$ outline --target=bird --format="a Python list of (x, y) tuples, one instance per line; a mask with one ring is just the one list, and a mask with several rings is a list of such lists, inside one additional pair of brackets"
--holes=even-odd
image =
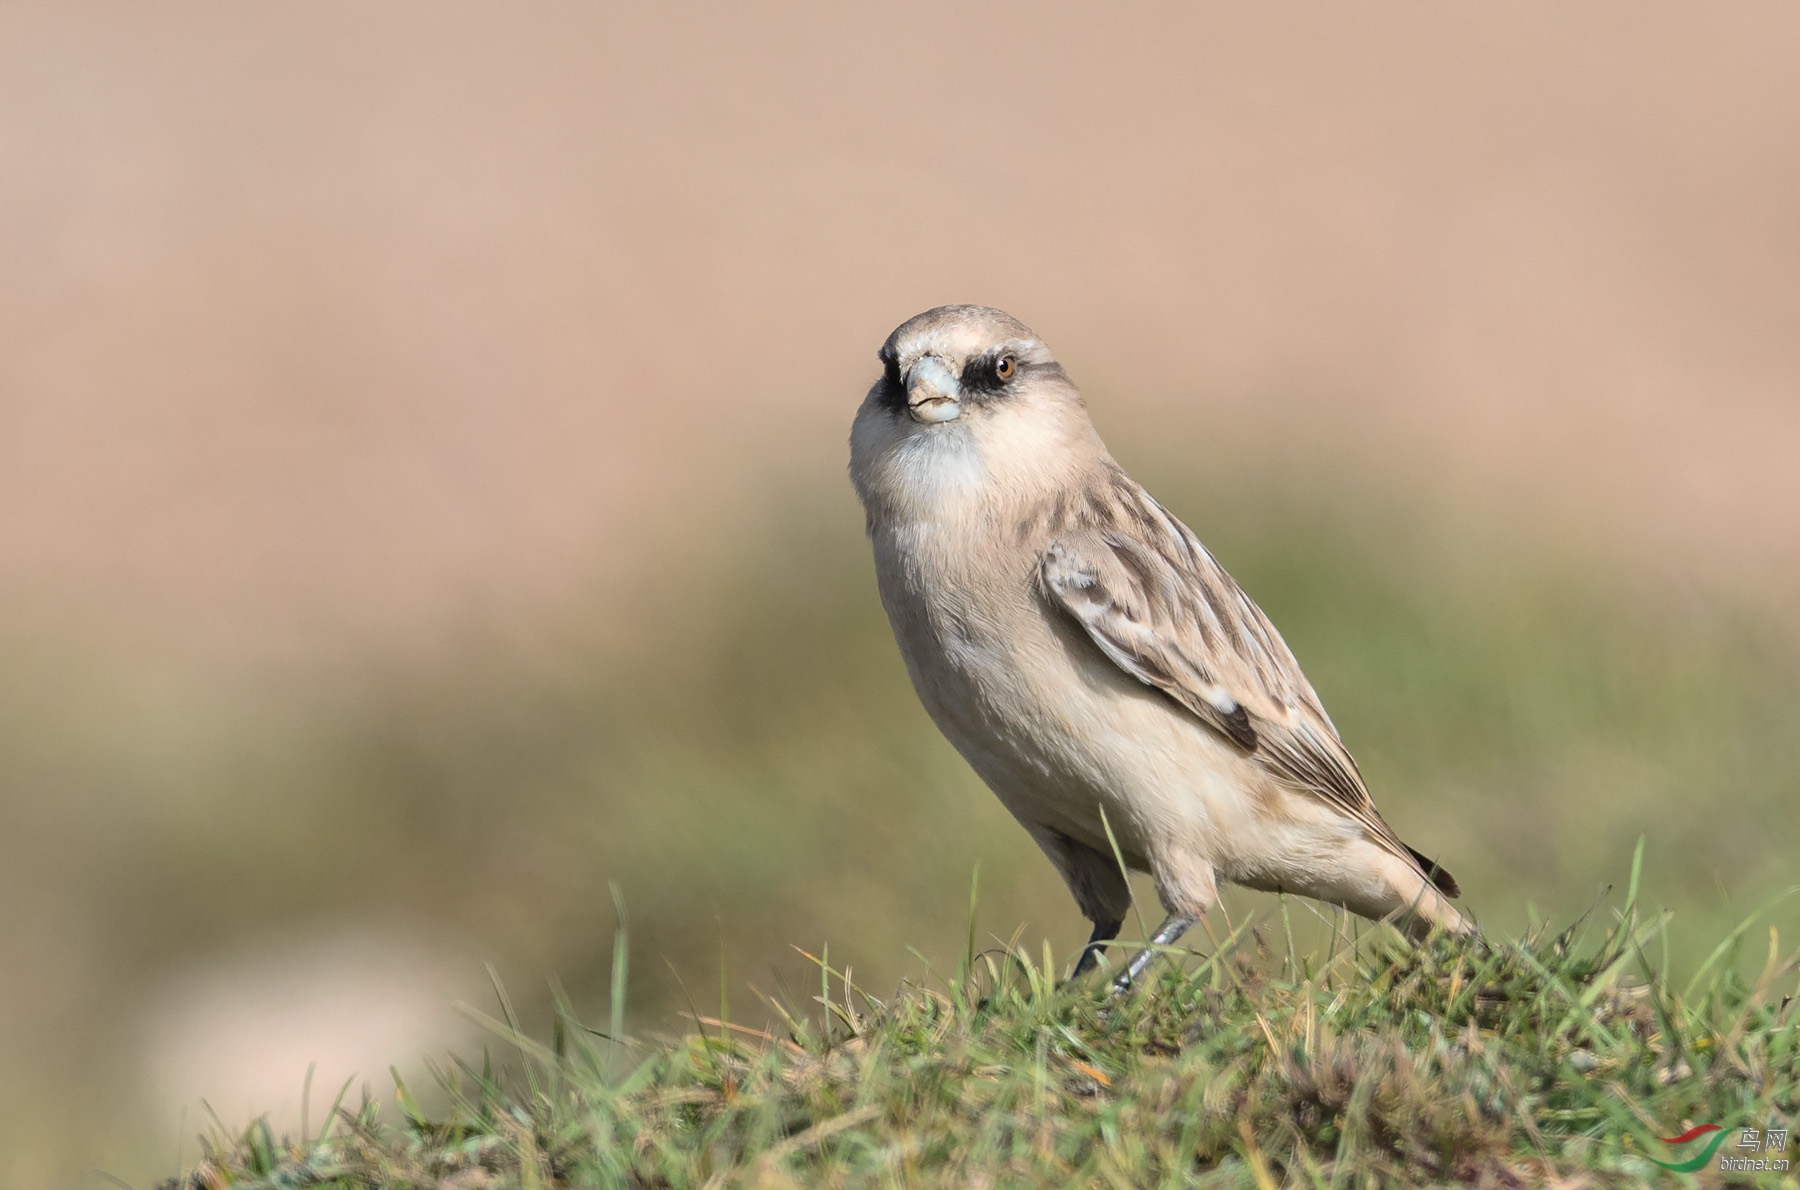
[(1378, 811), (1353, 758), (1279, 631), (1193, 533), (1116, 463), (1090, 420), (1083, 396), (1043, 341), (1019, 320), (991, 306), (946, 304), (900, 323), (877, 352), (882, 371), (859, 405), (850, 436), (850, 476), (865, 514), (879, 594), (913, 686), (931, 720), (1054, 864), (1093, 931), (1070, 976), (1090, 970), (1119, 933), (1131, 904), (1126, 870), (1149, 873), (1167, 918), (1113, 981), (1120, 993), (1215, 906), (1220, 882), (1311, 897), (1423, 937), (1435, 930), (1469, 936), (1474, 923), (1450, 903), (1461, 891), (1445, 867), (1403, 842)]

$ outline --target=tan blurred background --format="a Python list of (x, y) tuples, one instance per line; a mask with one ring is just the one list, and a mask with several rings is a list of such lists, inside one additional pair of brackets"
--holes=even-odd
[(1647, 835), (1652, 899), (1678, 908), (1677, 960), (1792, 879), (1800, 784), (1800, 467), (1800, 8), (1629, 3), (1450, 5), (718, 7), (7, 4), (0, 12), (0, 1178), (10, 1185), (92, 1184), (98, 1167), (143, 1184), (193, 1157), (204, 1095), (224, 1120), (296, 1119), (305, 1069), (315, 1060), (314, 1123), (340, 1080), (472, 1041), (451, 1002), (481, 999), (488, 959), (532, 1014), (555, 973), (584, 1005), (604, 994), (617, 881), (632, 919), (634, 1022), (672, 1027), (683, 979), (713, 1006), (722, 954), (740, 1014), (806, 973), (787, 945), (829, 943), (876, 986), (960, 950), (972, 867), (982, 865), (982, 930), (1074, 945), (1082, 927), (1055, 878), (917, 711), (881, 620), (844, 471), (846, 425), (893, 324), (947, 300), (1006, 306), (1060, 352), (1118, 455), (1201, 533), (1285, 628), (1396, 823), (1456, 869), (1482, 919), (1501, 932), (1584, 909)]

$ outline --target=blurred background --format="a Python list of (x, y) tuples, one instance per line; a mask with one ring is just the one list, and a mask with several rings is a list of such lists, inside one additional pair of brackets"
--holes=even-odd
[(1647, 899), (1677, 909), (1672, 956), (1690, 967), (1734, 920), (1792, 882), (1800, 797), (1800, 104), (1800, 7), (1546, 2), (1509, 5), (1005, 6), (716, 6), (7, 3), (0, 18), (0, 1183), (96, 1185), (99, 1168), (141, 1185), (191, 1159), (206, 1118), (297, 1120), (309, 1063), (314, 1127), (339, 1083), (478, 1042), (454, 1002), (493, 1003), (481, 964), (493, 961), (527, 1018), (541, 1020), (552, 976), (583, 1006), (604, 997), (618, 887), (631, 922), (633, 1028), (676, 1029), (688, 996), (713, 1011), (722, 963), (738, 1019), (767, 1018), (752, 992), (803, 994), (820, 944), (873, 991), (961, 953), (977, 863), (980, 932), (1073, 948), (1085, 929), (1050, 869), (917, 709), (881, 614), (845, 466), (847, 425), (894, 324), (944, 301), (999, 304), (1035, 327), (1067, 363), (1117, 456), (1199, 532), (1288, 635), (1398, 829), (1454, 869), (1485, 926), (1504, 934), (1587, 909), (1647, 836)]

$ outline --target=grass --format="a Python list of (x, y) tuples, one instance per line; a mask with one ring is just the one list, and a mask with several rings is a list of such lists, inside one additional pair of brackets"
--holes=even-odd
[[(1384, 926), (1351, 934), (1337, 917), (1314, 949), (1296, 944), (1292, 901), (1165, 965), (1128, 997), (1109, 1000), (1099, 979), (1064, 985), (1056, 956), (1010, 944), (977, 953), (973, 940), (953, 976), (920, 978), (879, 999), (819, 955), (817, 995), (804, 1006), (768, 1001), (775, 1025), (761, 1030), (694, 1012), (690, 1035), (656, 1040), (624, 1036), (625, 936), (616, 939), (609, 1019), (592, 1028), (563, 1001), (547, 1044), (523, 1035), (513, 1019), (484, 1019), (512, 1056), (509, 1064), (455, 1062), (439, 1071), (441, 1110), (428, 1113), (396, 1074), (396, 1119), (369, 1098), (334, 1111), (314, 1136), (277, 1141), (265, 1122), (207, 1139), (204, 1160), (163, 1189), (342, 1187), (1108, 1186), (1627, 1185), (1683, 1180), (1653, 1162), (1679, 1163), (1704, 1145), (1671, 1146), (1657, 1140), (1709, 1122), (1728, 1129), (1786, 1127), (1800, 1107), (1800, 1035), (1794, 1027), (1796, 956), (1783, 957), (1773, 928), (1759, 975), (1741, 975), (1736, 951), (1752, 937), (1753, 917), (1723, 938), (1693, 977), (1678, 986), (1666, 976), (1667, 916), (1639, 916), (1636, 863), (1624, 905), (1602, 926), (1596, 912), (1564, 931), (1474, 947), (1441, 937), (1414, 948)], [(1794, 1174), (1733, 1174), (1751, 1184), (1797, 1186)]]
[[(817, 975), (785, 943), (830, 938), (833, 964), (885, 996), (918, 967), (908, 943), (951, 972), (962, 948), (967, 872), (981, 865), (983, 920), (1068, 951), (1087, 933), (1053, 869), (922, 713), (877, 600), (855, 502), (835, 474), (828, 492), (799, 491), (731, 545), (664, 576), (631, 577), (632, 615), (597, 597), (513, 629), (476, 620), (433, 651), (320, 658), (270, 676), (146, 661), (141, 673), (111, 648), (85, 653), (0, 624), (0, 900), (0, 951), (24, 956), (0, 982), (0, 1185), (68, 1185), (98, 1164), (144, 1186), (174, 1166), (175, 1120), (209, 1092), (243, 1113), (251, 1103), (225, 1085), (139, 1076), (167, 1005), (194, 979), (242, 974), (295, 939), (377, 936), (417, 942), (444, 969), (474, 972), (491, 959), (514, 989), (521, 1024), (547, 1038), (556, 1020), (543, 973), (555, 971), (577, 1003), (608, 1017), (608, 884), (621, 886), (634, 915), (629, 1001), (638, 1031), (690, 1008), (668, 966), (693, 989), (714, 983), (722, 960), (740, 1013), (756, 984), (790, 1000)], [(1800, 825), (1800, 641), (1791, 620), (1717, 596), (1467, 534), (1447, 541), (1417, 511), (1346, 493), (1339, 501), (1278, 492), (1268, 477), (1197, 489), (1166, 475), (1153, 482), (1282, 626), (1351, 746), (1384, 813), (1410, 842), (1444, 858), (1494, 937), (1530, 936), (1535, 918), (1570, 921), (1646, 835), (1647, 902), (1677, 909), (1668, 968), (1682, 984), (1743, 915), (1794, 880), (1792, 842)], [(1789, 938), (1800, 932), (1799, 898), (1768, 917)], [(357, 996), (356, 972), (343, 971), (331, 993)], [(1269, 901), (1247, 897), (1233, 913), (1267, 913)], [(1296, 913), (1297, 945), (1315, 948)]]

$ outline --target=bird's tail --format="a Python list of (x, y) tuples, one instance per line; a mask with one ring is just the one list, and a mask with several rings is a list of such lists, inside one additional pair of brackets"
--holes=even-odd
[(1453, 876), (1435, 861), (1408, 845), (1407, 850), (1437, 890), (1447, 897), (1455, 898), (1461, 895), (1460, 886)]

